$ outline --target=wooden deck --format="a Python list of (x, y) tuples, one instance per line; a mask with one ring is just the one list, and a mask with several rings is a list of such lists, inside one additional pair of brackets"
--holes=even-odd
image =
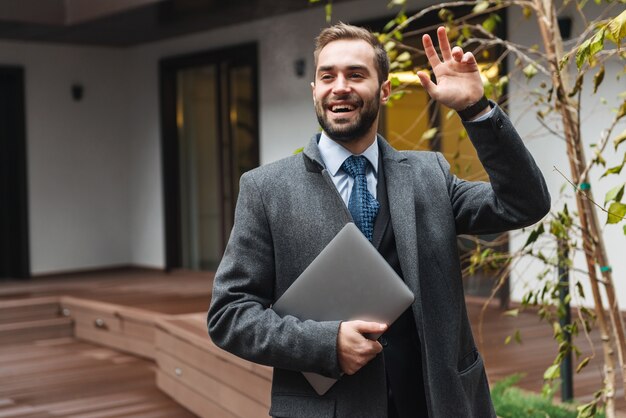
[(36, 340), (35, 342), (9, 345), (0, 344), (0, 417), (38, 418), (59, 417), (104, 418), (117, 417), (166, 418), (176, 417), (191, 418), (195, 416), (156, 388), (154, 363), (109, 349), (78, 341), (72, 338)]
[[(32, 418), (37, 417), (190, 417), (194, 416), (158, 389), (155, 382), (156, 367), (155, 362), (75, 339), (69, 331), (67, 319), (57, 318), (51, 324), (38, 322), (37, 317), (52, 309), (44, 302), (62, 295), (143, 309), (157, 313), (174, 316), (207, 311), (213, 275), (185, 272), (169, 274), (143, 270), (122, 270), (103, 273), (42, 278), (21, 282), (0, 282), (0, 306), (7, 309), (0, 309), (0, 417)], [(468, 309), (479, 346), (484, 358), (489, 377), (492, 382), (514, 373), (525, 373), (519, 386), (534, 391), (541, 391), (543, 373), (556, 354), (557, 345), (552, 341), (552, 329), (531, 313), (523, 313), (517, 318), (502, 316), (502, 311), (493, 305), (487, 308), (481, 335), (477, 333), (482, 301), (468, 300)], [(575, 394), (578, 400), (588, 400), (601, 384), (601, 352), (598, 335), (594, 332), (592, 336), (597, 354), (584, 371), (575, 376)], [(40, 301), (36, 310), (21, 311), (10, 307), (27, 299)], [(521, 330), (522, 344), (504, 345), (505, 337)], [(24, 332), (12, 333), (13, 322), (29, 324)], [(621, 389), (618, 393), (618, 409), (626, 413), (626, 404)], [(578, 343), (587, 356), (592, 350), (581, 337)], [(3, 330), (14, 338), (1, 338)]]

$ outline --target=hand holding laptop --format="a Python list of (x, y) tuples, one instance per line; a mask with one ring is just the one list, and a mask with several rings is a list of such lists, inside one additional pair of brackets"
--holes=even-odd
[[(342, 321), (337, 339), (339, 365), (344, 373), (353, 374), (370, 361), (382, 350), (382, 346), (375, 340), (387, 329), (380, 329), (380, 324), (391, 324), (414, 302), (414, 295), (398, 275), (353, 223), (348, 223), (342, 229), (271, 307), (281, 316), (291, 315), (301, 320), (328, 321)], [(322, 395), (332, 387), (336, 380), (316, 373), (302, 372), (318, 394)]]
[(337, 346), (337, 352), (339, 364), (342, 371), (348, 375), (352, 375), (372, 360), (376, 355), (382, 351), (383, 347), (378, 341), (369, 339), (365, 336), (369, 334), (379, 334), (387, 331), (387, 325), (381, 323), (356, 320), (350, 321), (342, 322), (339, 328)]

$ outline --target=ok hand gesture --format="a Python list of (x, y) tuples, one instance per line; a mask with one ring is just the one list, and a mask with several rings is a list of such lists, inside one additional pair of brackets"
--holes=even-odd
[(438, 27), (437, 34), (443, 60), (440, 59), (429, 35), (424, 35), (422, 41), (427, 58), (436, 78), (436, 84), (432, 82), (427, 74), (423, 72), (417, 73), (424, 88), (433, 99), (454, 110), (462, 110), (479, 101), (484, 93), (484, 89), (475, 57), (471, 52), (463, 53), (462, 47), (456, 46), (452, 50), (444, 27)]

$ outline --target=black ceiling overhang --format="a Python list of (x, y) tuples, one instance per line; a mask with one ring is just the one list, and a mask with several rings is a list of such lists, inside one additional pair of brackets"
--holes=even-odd
[[(0, 16), (0, 39), (5, 39), (42, 42), (120, 47), (126, 47), (242, 23), (316, 7), (322, 7), (324, 2), (312, 4), (305, 0), (166, 0), (73, 24), (48, 24), (27, 22), (7, 21)], [(334, 4), (348, 0), (333, 0)]]

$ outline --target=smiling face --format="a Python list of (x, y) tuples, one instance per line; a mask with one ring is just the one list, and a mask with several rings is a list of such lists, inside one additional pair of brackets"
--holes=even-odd
[(378, 116), (380, 105), (387, 102), (390, 91), (390, 83), (386, 79), (381, 85), (379, 81), (374, 58), (374, 50), (371, 45), (362, 40), (337, 40), (327, 44), (318, 55), (315, 80), (312, 84), (314, 105), (319, 123), (330, 138), (343, 144), (371, 144), (375, 137), (378, 125)]

